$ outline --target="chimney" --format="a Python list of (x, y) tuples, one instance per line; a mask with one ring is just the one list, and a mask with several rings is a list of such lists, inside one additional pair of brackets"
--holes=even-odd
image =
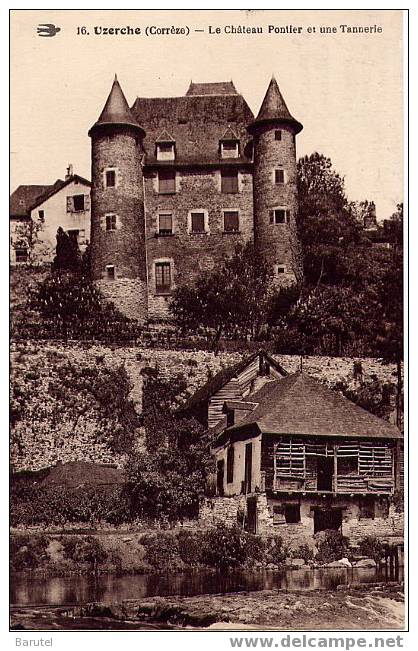
[(65, 177), (65, 181), (68, 181), (73, 175), (73, 165), (71, 164), (69, 164), (67, 168)]

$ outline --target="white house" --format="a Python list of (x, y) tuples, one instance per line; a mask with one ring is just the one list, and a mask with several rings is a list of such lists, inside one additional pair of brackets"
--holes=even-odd
[(60, 226), (65, 232), (76, 237), (81, 251), (84, 251), (90, 239), (90, 181), (74, 173), (70, 164), (64, 181), (59, 179), (52, 185), (47, 186), (37, 185), (21, 185), (12, 194), (10, 200), (10, 264), (52, 262), (55, 255), (56, 239), (57, 230)]

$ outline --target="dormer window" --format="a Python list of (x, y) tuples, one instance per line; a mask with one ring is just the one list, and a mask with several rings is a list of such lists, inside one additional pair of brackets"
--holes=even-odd
[(232, 140), (230, 141), (221, 141), (221, 158), (239, 158), (239, 140)]
[(234, 129), (230, 125), (228, 127), (223, 135), (220, 139), (220, 152), (221, 158), (238, 158), (240, 154), (239, 149), (239, 145), (240, 141)]
[(156, 156), (157, 160), (162, 161), (170, 161), (175, 159), (175, 141), (173, 137), (165, 130), (159, 137), (156, 141)]
[(168, 160), (175, 160), (175, 150), (174, 143), (157, 143), (157, 160), (163, 161)]

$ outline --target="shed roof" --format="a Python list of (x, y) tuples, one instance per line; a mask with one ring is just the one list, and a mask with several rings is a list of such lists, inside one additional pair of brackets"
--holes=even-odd
[(320, 382), (303, 373), (298, 372), (282, 379), (267, 383), (255, 394), (251, 396), (251, 401), (259, 403), (257, 407), (238, 424), (225, 430), (225, 436), (221, 434), (218, 440), (224, 438), (252, 425), (257, 427), (260, 432), (267, 434), (282, 434), (300, 436), (324, 436), (336, 438), (365, 438), (396, 439), (402, 437), (401, 433), (395, 426), (363, 409), (335, 391), (327, 387)]
[[(258, 357), (262, 354), (267, 362), (280, 373), (286, 377), (287, 371), (264, 350), (260, 350), (247, 357), (246, 357), (236, 364), (224, 369), (220, 371), (204, 385), (191, 396), (180, 410), (182, 412), (192, 410), (205, 403), (225, 385), (238, 375)], [(251, 402), (254, 402), (252, 395)]]

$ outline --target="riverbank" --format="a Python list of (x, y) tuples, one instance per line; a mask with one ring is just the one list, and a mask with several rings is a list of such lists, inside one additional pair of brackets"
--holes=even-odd
[(335, 591), (316, 590), (308, 591), (267, 590), (232, 594), (200, 595), (192, 597), (174, 596), (124, 600), (118, 603), (107, 604), (98, 602), (70, 608), (59, 608), (13, 607), (11, 615), (11, 627), (16, 630), (95, 630), (110, 629), (151, 630), (155, 628), (162, 630), (191, 628), (196, 629), (233, 630), (248, 629), (261, 630), (366, 630), (382, 629), (399, 630), (404, 629), (404, 600), (403, 591), (400, 584), (375, 585), (351, 587), (342, 586)]

